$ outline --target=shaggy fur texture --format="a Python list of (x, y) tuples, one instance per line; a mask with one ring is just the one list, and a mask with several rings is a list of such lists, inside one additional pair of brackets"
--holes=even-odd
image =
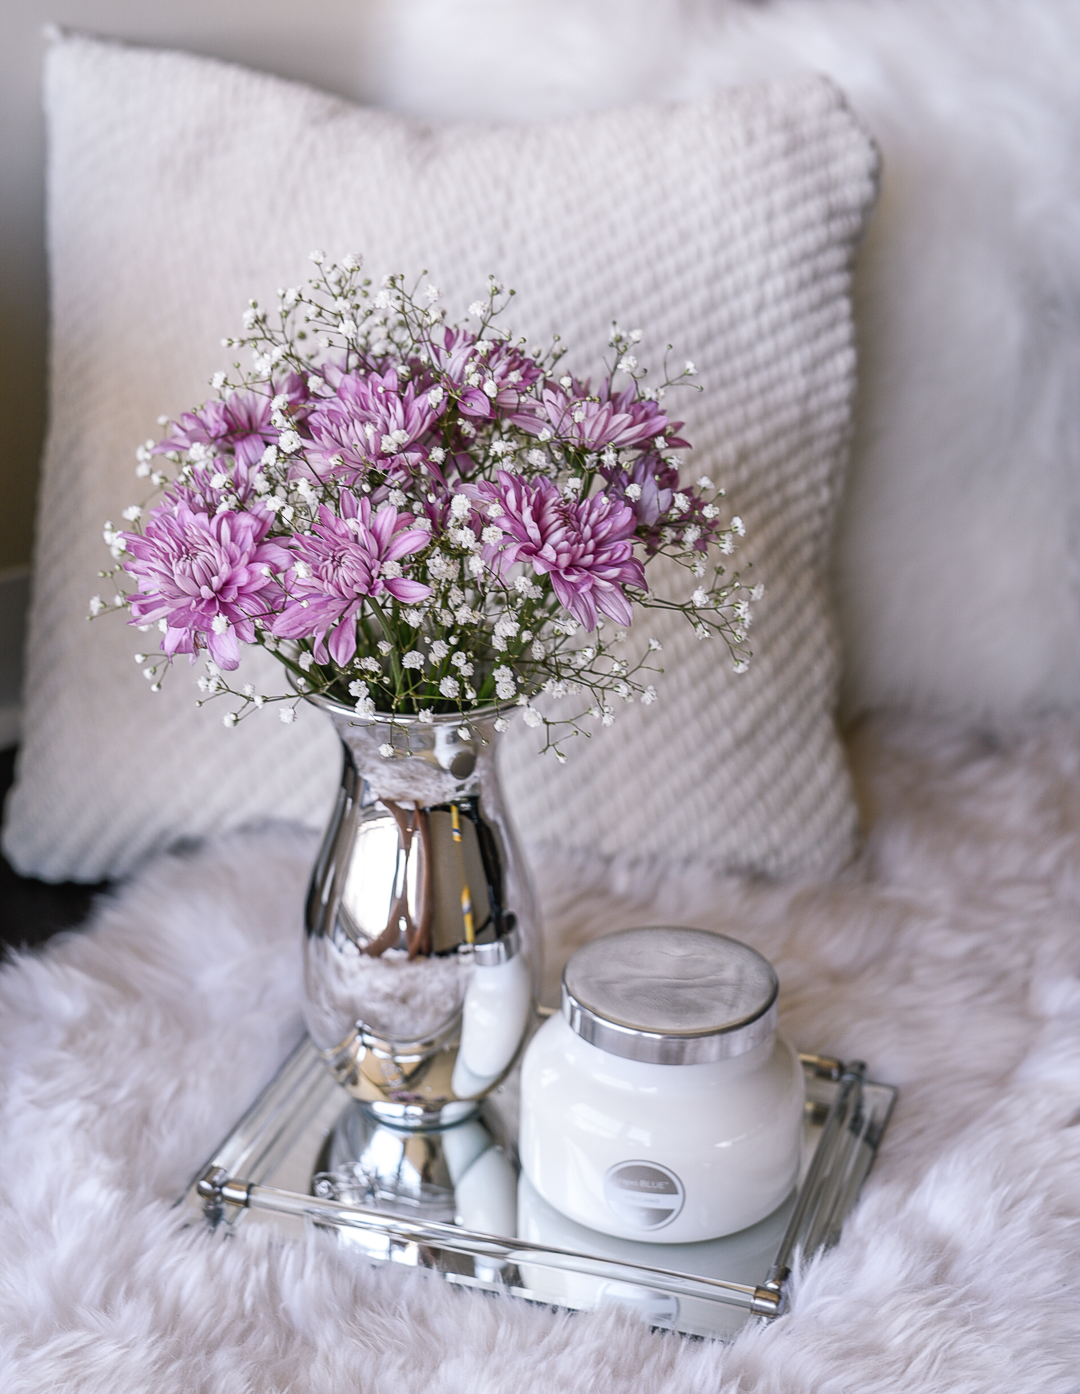
[(784, 1028), (800, 1046), (868, 1059), (873, 1075), (901, 1086), (900, 1102), (860, 1204), (837, 1247), (800, 1275), (791, 1314), (769, 1328), (749, 1330), (731, 1347), (652, 1333), (617, 1310), (575, 1317), (461, 1292), (415, 1271), (366, 1266), (319, 1239), (282, 1245), (253, 1227), (229, 1241), (183, 1224), (171, 1203), (298, 1034), (299, 911), (314, 844), (307, 835), (279, 825), (160, 860), (99, 909), (92, 929), (17, 958), (0, 972), (0, 1382), (6, 1394), (232, 1391), (515, 1391), (889, 1391), (1060, 1394), (1077, 1389), (1080, 1211), (1080, 721), (1032, 721), (995, 740), (956, 728), (880, 720), (859, 732), (853, 750), (871, 829), (861, 859), (837, 880), (780, 885), (716, 879), (692, 868), (541, 864), (537, 880), (549, 893), (548, 992), (567, 947), (607, 928), (666, 919), (734, 932), (767, 952), (781, 971)]

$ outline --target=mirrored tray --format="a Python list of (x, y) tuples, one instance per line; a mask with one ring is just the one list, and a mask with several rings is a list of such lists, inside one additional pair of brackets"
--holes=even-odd
[(568, 1308), (587, 1309), (612, 1301), (630, 1305), (652, 1324), (700, 1336), (731, 1338), (749, 1318), (774, 1319), (787, 1308), (786, 1284), (796, 1250), (807, 1256), (835, 1242), (869, 1169), (896, 1097), (895, 1088), (865, 1080), (863, 1064), (802, 1054), (807, 1084), (804, 1161), (798, 1185), (775, 1213), (745, 1231), (705, 1243), (668, 1245), (611, 1239), (562, 1217), (540, 1198), (517, 1167), (517, 1072), (487, 1099), (479, 1115), (438, 1133), (404, 1133), (377, 1124), (339, 1087), (306, 1037), (204, 1167), (181, 1201), (217, 1227), (269, 1222), (284, 1234), (298, 1235), (311, 1222), (368, 1258), (430, 1268), (454, 1283)]

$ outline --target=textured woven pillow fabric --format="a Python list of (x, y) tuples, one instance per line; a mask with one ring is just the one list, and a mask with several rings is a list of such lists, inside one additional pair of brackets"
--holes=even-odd
[(153, 696), (132, 657), (142, 638), (114, 615), (86, 624), (86, 604), (106, 559), (100, 528), (137, 497), (133, 447), (156, 431), (156, 419), (202, 401), (244, 304), (303, 278), (310, 248), (363, 253), (368, 272), (431, 270), (457, 318), (493, 272), (517, 291), (508, 323), (537, 342), (558, 330), (578, 371), (594, 370), (613, 320), (645, 330), (642, 357), (658, 364), (668, 343), (696, 362), (704, 390), (679, 402), (695, 449), (687, 469), (722, 479), (749, 529), (741, 560), (767, 588), (754, 629), (751, 672), (735, 676), (725, 651), (656, 614), (642, 624), (665, 644), (658, 704), (623, 708), (613, 729), (573, 743), (567, 765), (534, 756), (535, 733), (516, 731), (504, 761), (511, 804), (527, 840), (579, 845), (605, 853), (698, 857), (731, 869), (780, 874), (839, 866), (851, 853), (857, 818), (833, 718), (838, 658), (824, 577), (850, 429), (855, 373), (850, 287), (853, 256), (875, 190), (876, 152), (832, 84), (813, 76), (726, 92), (688, 105), (634, 107), (531, 126), (427, 126), (212, 60), (68, 36), (48, 54), (50, 248), (53, 283), (52, 416), (40, 504), (23, 746), (3, 840), (19, 869), (50, 878), (120, 875), (163, 844), (271, 816), (319, 823), (327, 814), (339, 766), (333, 738), (313, 712), (291, 729), (265, 713), (227, 732), (214, 708), (196, 711), (193, 676), (181, 662)]

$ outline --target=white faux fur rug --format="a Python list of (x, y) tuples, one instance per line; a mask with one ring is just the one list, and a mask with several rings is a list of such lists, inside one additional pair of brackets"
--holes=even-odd
[(299, 909), (314, 844), (307, 835), (276, 826), (156, 863), (98, 913), (94, 928), (13, 960), (0, 974), (0, 1386), (6, 1394), (315, 1391), (632, 1391), (876, 1391), (1064, 1394), (1080, 1387), (1080, 796), (1080, 721), (1049, 718), (996, 741), (956, 729), (882, 720), (863, 728), (853, 748), (872, 828), (861, 860), (837, 881), (778, 887), (664, 872), (612, 871), (606, 890), (596, 865), (539, 866), (538, 884), (550, 888), (551, 964), (576, 939), (623, 924), (671, 920), (731, 931), (760, 947), (780, 968), (784, 1027), (799, 1046), (867, 1060), (873, 1075), (902, 1089), (882, 1150), (839, 1246), (801, 1276), (790, 1315), (727, 1346), (656, 1334), (617, 1310), (575, 1317), (459, 1291), (416, 1271), (365, 1266), (314, 1236), (302, 1245), (276, 1245), (254, 1230), (230, 1240), (183, 1226), (171, 1203), (298, 1034)]

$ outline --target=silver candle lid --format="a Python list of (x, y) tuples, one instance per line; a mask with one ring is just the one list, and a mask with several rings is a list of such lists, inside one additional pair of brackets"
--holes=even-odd
[(707, 1063), (742, 1055), (770, 1037), (776, 1028), (778, 980), (772, 965), (751, 947), (724, 935), (683, 927), (666, 926), (626, 929), (595, 940), (574, 953), (565, 966), (562, 981), (562, 1012), (570, 1027), (586, 1041), (610, 1053), (643, 1062), (669, 1065)]

